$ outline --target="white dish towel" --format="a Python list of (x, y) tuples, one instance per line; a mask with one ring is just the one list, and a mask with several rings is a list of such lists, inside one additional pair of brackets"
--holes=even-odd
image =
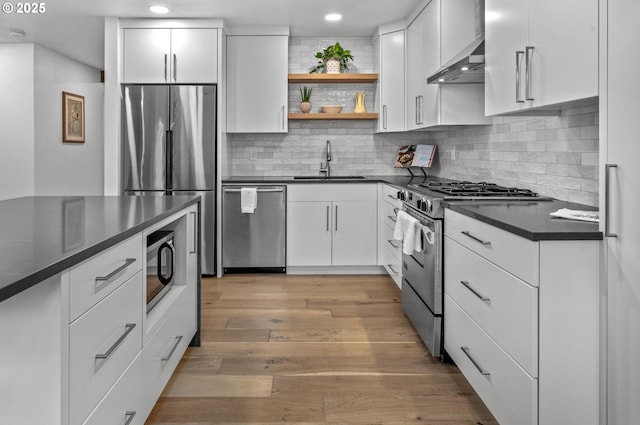
[(253, 213), (257, 207), (257, 187), (241, 187), (241, 213)]
[(402, 247), (403, 254), (411, 255), (415, 251), (420, 252), (422, 251), (421, 236), (422, 226), (418, 220), (403, 211), (398, 211), (393, 237), (396, 240), (403, 242)]

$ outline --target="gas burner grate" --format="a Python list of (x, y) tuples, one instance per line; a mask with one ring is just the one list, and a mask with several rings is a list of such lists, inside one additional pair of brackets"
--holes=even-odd
[(460, 182), (431, 182), (418, 184), (422, 187), (438, 193), (442, 193), (448, 196), (457, 197), (503, 197), (507, 198), (512, 197), (538, 197), (538, 194), (528, 189), (523, 189), (515, 187), (507, 187), (498, 185), (494, 183), (480, 182), (476, 183), (465, 181)]

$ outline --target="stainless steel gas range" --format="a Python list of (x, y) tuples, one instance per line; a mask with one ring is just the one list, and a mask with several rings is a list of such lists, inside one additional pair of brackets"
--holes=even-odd
[(402, 293), (402, 304), (405, 312), (432, 355), (436, 357), (443, 357), (443, 295), (444, 291), (443, 248), (443, 226), (444, 208), (441, 201), (486, 200), (542, 200), (549, 199), (529, 190), (502, 186), (490, 183), (476, 183), (455, 181), (433, 177), (426, 177), (423, 182), (411, 184), (404, 190), (398, 191), (397, 197), (403, 201), (403, 211), (419, 222), (420, 253), (416, 249), (410, 255), (403, 252), (402, 265), (403, 270)]

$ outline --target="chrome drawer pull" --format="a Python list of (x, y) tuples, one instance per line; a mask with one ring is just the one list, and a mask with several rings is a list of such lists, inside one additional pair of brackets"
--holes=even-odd
[(400, 246), (395, 244), (393, 240), (388, 240), (388, 242), (392, 247), (398, 249), (396, 248), (400, 248)]
[(492, 373), (483, 370), (479, 365), (472, 357), (469, 352), (469, 348), (464, 346), (460, 347), (463, 352), (472, 363), (482, 375), (486, 376), (490, 376), (491, 374)]
[(393, 265), (392, 264), (388, 264), (387, 266), (393, 273), (397, 275), (398, 273), (397, 269), (396, 271)]
[(468, 231), (461, 231), (461, 233), (470, 238), (484, 245), (491, 245), (491, 242), (489, 241), (485, 241), (473, 235)]
[(169, 361), (180, 343), (183, 337), (184, 336), (177, 336), (176, 339), (176, 341), (171, 350), (167, 356), (160, 358), (161, 362)]
[(197, 253), (198, 239), (198, 224), (196, 220), (197, 218), (197, 213), (195, 212), (191, 212), (189, 213), (193, 215), (193, 226), (194, 230), (193, 241), (193, 249), (188, 253), (192, 254)]
[(95, 281), (98, 282), (108, 281), (109, 280), (119, 273), (124, 270), (130, 265), (136, 261), (136, 259), (134, 258), (127, 258), (124, 264), (114, 270), (107, 275), (105, 276), (99, 276), (95, 278)]
[(400, 199), (395, 196), (387, 194), (388, 197), (394, 200), (397, 200)]
[(136, 326), (136, 324), (132, 324), (131, 323), (124, 325), (127, 329), (114, 344), (110, 347), (106, 353), (102, 354), (96, 354), (95, 357), (96, 360), (103, 359), (107, 359), (124, 340), (128, 335)]
[(397, 219), (393, 216), (387, 216), (387, 218), (389, 218), (392, 222), (396, 223), (394, 222), (397, 222)]
[(130, 425), (136, 415), (136, 412), (134, 411), (128, 411), (125, 413), (125, 417), (127, 417), (127, 419), (124, 425)]
[(492, 300), (491, 299), (482, 295), (472, 288), (468, 281), (465, 281), (461, 280), (460, 283), (481, 300), (485, 302), (489, 302)]

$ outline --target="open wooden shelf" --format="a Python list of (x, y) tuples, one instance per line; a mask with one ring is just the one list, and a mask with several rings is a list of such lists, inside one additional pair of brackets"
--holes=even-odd
[(288, 113), (288, 119), (291, 120), (374, 120), (378, 119), (378, 113)]
[(288, 74), (288, 82), (291, 83), (363, 83), (372, 83), (378, 81), (378, 73), (368, 73), (364, 74), (360, 73), (355, 73), (351, 74), (347, 73), (341, 73), (339, 74)]

